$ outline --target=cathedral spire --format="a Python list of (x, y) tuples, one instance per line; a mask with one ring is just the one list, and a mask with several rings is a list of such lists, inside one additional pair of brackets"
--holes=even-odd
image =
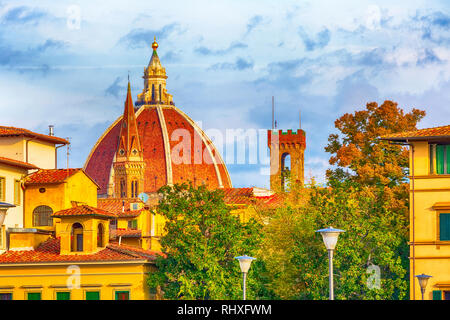
[(128, 85), (127, 94), (124, 107), (124, 111), (122, 125), (120, 136), (119, 147), (117, 157), (118, 159), (135, 160), (139, 160), (142, 156), (142, 150), (138, 133), (138, 130), (136, 122), (136, 118), (132, 99), (131, 92), (130, 82), (128, 80)]

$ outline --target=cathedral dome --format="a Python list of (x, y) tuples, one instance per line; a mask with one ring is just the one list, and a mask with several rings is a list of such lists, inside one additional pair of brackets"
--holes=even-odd
[[(100, 187), (98, 192), (100, 196), (114, 196), (114, 163), (118, 161), (118, 149), (122, 142), (123, 128), (131, 126), (125, 122), (132, 120), (137, 129), (138, 148), (145, 164), (142, 191), (147, 192), (155, 192), (162, 186), (191, 181), (194, 186), (204, 184), (211, 189), (232, 187), (229, 175), (221, 156), (212, 142), (194, 121), (172, 103), (172, 95), (167, 94), (165, 69), (161, 67), (156, 51), (157, 46), (156, 41), (152, 44), (153, 53), (149, 66), (144, 71), (144, 89), (136, 101), (137, 110), (129, 106), (132, 102), (129, 88), (124, 114), (111, 124), (98, 140), (91, 151), (86, 161), (84, 169), (97, 183)], [(135, 112), (135, 116), (127, 117), (127, 113), (130, 108)]]

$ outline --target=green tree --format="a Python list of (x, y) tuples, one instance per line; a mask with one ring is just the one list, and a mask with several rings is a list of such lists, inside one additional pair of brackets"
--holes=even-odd
[[(223, 192), (219, 190), (209, 191), (203, 185), (195, 189), (192, 185), (182, 184), (162, 187), (159, 191), (162, 197), (158, 206), (158, 212), (167, 219), (165, 226), (166, 233), (161, 239), (162, 250), (166, 255), (165, 259), (161, 257), (156, 260), (157, 271), (150, 274), (148, 281), (151, 288), (161, 287), (164, 293), (164, 299), (240, 299), (242, 294), (240, 267), (234, 257), (245, 254), (253, 256), (260, 241), (260, 225), (253, 218), (247, 223), (242, 223), (237, 216), (230, 213), (231, 208), (223, 202)], [(248, 299), (266, 297), (268, 293), (263, 284), (265, 275), (263, 262), (258, 260), (250, 268), (248, 280)]]
[[(391, 213), (382, 198), (377, 197), (371, 188), (352, 181), (343, 181), (333, 180), (327, 188), (310, 186), (304, 190), (303, 194), (307, 201), (302, 204), (291, 205), (287, 203), (285, 207), (280, 207), (271, 216), (270, 223), (264, 228), (265, 236), (259, 255), (266, 261), (266, 267), (271, 277), (270, 289), (283, 299), (328, 299), (328, 257), (321, 236), (314, 231), (331, 225), (346, 230), (339, 239), (334, 258), (335, 299), (404, 299), (408, 293), (407, 270), (402, 257), (408, 250), (402, 231), (407, 224), (405, 217)], [(369, 272), (371, 267), (380, 271), (380, 284), (378, 289), (375, 275)]]

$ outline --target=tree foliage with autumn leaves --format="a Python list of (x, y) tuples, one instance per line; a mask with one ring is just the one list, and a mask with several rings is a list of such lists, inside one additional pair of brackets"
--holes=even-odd
[(330, 135), (325, 150), (332, 155), (328, 162), (336, 168), (327, 170), (327, 177), (331, 180), (351, 180), (365, 186), (376, 186), (384, 189), (383, 195), (389, 208), (396, 212), (403, 214), (407, 217), (408, 211), (408, 187), (407, 180), (409, 169), (408, 147), (393, 144), (378, 138), (382, 136), (394, 133), (417, 130), (416, 125), (425, 115), (425, 111), (413, 109), (406, 114), (395, 102), (387, 100), (379, 106), (376, 102), (367, 103), (365, 110), (345, 114), (335, 121), (335, 126), (340, 133)]

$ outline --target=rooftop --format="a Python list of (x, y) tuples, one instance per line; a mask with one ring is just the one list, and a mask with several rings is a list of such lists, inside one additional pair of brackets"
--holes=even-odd
[(13, 127), (1, 126), (0, 127), (0, 136), (20, 136), (29, 137), (44, 141), (49, 142), (56, 144), (64, 144), (62, 145), (70, 144), (68, 143), (70, 142), (65, 139), (53, 136), (37, 133), (31, 131), (26, 129)]
[(423, 141), (445, 139), (450, 139), (450, 125), (443, 126), (430, 128), (420, 129), (416, 130), (390, 134), (379, 137), (383, 140), (400, 141), (404, 141), (408, 140), (413, 141)]
[(34, 165), (26, 162), (24, 162), (13, 159), (2, 157), (0, 157), (0, 163), (8, 165), (25, 169), (37, 169), (39, 168)]
[(160, 253), (133, 247), (111, 243), (107, 245), (104, 249), (92, 254), (75, 255), (60, 255), (60, 238), (51, 238), (40, 244), (35, 250), (21, 251), (8, 251), (0, 255), (0, 264), (38, 263), (46, 263), (53, 262), (57, 263), (72, 262), (91, 262), (108, 261), (112, 262), (133, 261), (138, 261), (142, 260), (153, 261)]
[(117, 218), (117, 215), (111, 212), (97, 208), (92, 207), (87, 205), (80, 205), (71, 208), (58, 211), (52, 214), (53, 217), (57, 217), (78, 216), (90, 216), (94, 217), (113, 218)]

